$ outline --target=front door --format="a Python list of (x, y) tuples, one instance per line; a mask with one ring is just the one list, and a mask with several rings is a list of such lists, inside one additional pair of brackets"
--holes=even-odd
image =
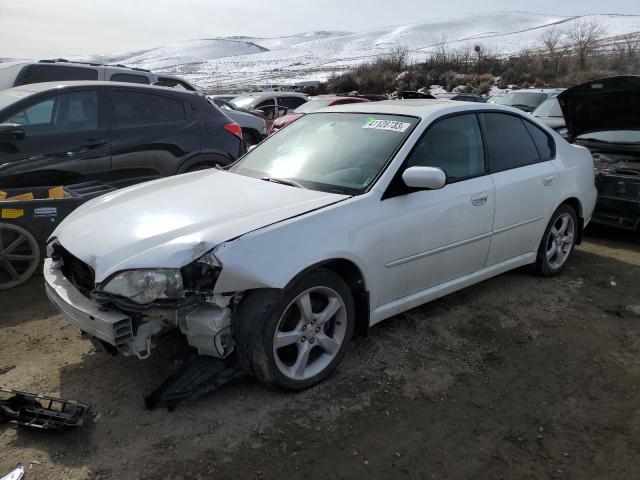
[(395, 195), (382, 201), (381, 208), (385, 211), (381, 218), (387, 218), (384, 258), (386, 277), (386, 298), (380, 298), (382, 304), (413, 294), (445, 282), (477, 271), (483, 268), (490, 246), (495, 197), (493, 182), (486, 168), (482, 136), (478, 119), (475, 114), (464, 114), (445, 118), (432, 125), (418, 142), (402, 169), (414, 166), (432, 166), (442, 168), (447, 175), (447, 183), (441, 190), (422, 190)]
[(86, 89), (39, 98), (0, 119), (0, 123), (17, 123), (23, 125), (25, 132), (25, 138), (0, 145), (0, 187), (25, 187), (67, 184), (104, 179), (110, 169), (110, 154), (106, 134), (105, 120), (101, 117), (99, 91)]

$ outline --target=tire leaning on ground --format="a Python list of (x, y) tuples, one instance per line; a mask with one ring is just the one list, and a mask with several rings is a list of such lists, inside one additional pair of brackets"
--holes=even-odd
[(575, 210), (567, 204), (563, 204), (553, 214), (543, 236), (538, 250), (536, 262), (536, 268), (539, 273), (546, 277), (556, 275), (562, 270), (575, 246), (578, 232), (578, 222)]
[(24, 283), (33, 275), (40, 264), (41, 256), (40, 248), (37, 241), (32, 234), (20, 226), (4, 223), (0, 223), (0, 291), (18, 286)]
[(335, 368), (344, 356), (355, 326), (355, 305), (349, 288), (341, 277), (328, 269), (318, 269), (295, 281), (283, 290), (274, 303), (266, 307), (259, 291), (249, 293), (239, 305), (236, 323), (236, 344), (239, 356), (245, 365), (257, 379), (268, 385), (291, 391), (299, 391), (310, 387), (324, 380)]

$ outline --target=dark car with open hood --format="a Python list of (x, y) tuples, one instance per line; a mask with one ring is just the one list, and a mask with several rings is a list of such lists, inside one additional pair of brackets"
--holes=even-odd
[(596, 185), (598, 190), (598, 200), (592, 221), (633, 230), (640, 230), (640, 76), (615, 76), (595, 80), (569, 88), (557, 96), (565, 120), (569, 141), (587, 147), (592, 153), (594, 160)]

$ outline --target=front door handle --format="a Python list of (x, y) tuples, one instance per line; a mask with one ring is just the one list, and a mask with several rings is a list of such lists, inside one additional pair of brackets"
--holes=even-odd
[(83, 148), (94, 148), (106, 145), (107, 144), (106, 140), (99, 140), (91, 138), (90, 138), (85, 140), (85, 143), (81, 144), (82, 149)]
[(553, 183), (555, 179), (555, 176), (553, 175), (549, 175), (543, 178), (543, 185), (546, 186), (551, 186)]
[(483, 192), (474, 195), (471, 197), (471, 201), (474, 206), (481, 206), (485, 204), (486, 204), (488, 197), (488, 192)]

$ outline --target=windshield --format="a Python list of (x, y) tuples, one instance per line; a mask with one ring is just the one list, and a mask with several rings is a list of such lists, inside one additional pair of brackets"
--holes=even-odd
[(563, 114), (558, 100), (556, 97), (549, 98), (536, 109), (532, 114), (533, 116), (538, 117), (546, 117), (563, 118)]
[(260, 101), (260, 97), (250, 96), (242, 96), (232, 99), (231, 103), (237, 107), (245, 109), (250, 110)]
[(303, 104), (296, 108), (293, 112), (296, 113), (300, 113), (304, 114), (313, 112), (325, 107), (329, 106), (332, 100), (324, 99), (313, 99)]
[(304, 116), (265, 141), (230, 167), (231, 172), (259, 178), (287, 179), (292, 180), (307, 188), (318, 190), (351, 194), (362, 193), (376, 178), (418, 122), (418, 118), (396, 115), (353, 113), (318, 113)]
[(512, 92), (507, 94), (499, 100), (499, 104), (510, 106), (525, 106), (532, 109), (536, 108), (549, 97), (547, 94), (538, 92)]

